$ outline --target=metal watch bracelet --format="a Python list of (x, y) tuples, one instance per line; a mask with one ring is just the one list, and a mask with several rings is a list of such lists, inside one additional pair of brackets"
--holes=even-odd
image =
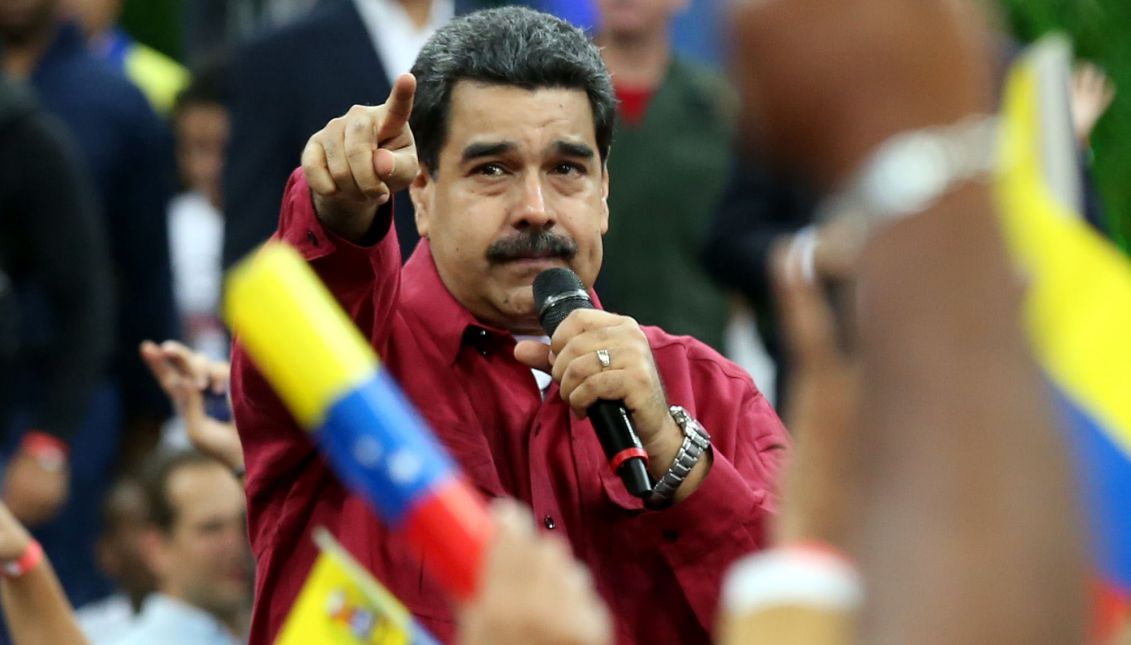
[(711, 445), (710, 436), (706, 429), (681, 406), (673, 405), (669, 409), (673, 418), (684, 434), (684, 440), (669, 469), (656, 483), (650, 496), (645, 501), (645, 506), (650, 509), (661, 509), (672, 505), (677, 490)]

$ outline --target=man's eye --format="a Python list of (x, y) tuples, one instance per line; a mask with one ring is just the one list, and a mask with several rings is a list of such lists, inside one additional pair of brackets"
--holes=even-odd
[(555, 174), (568, 175), (582, 175), (586, 173), (586, 168), (579, 164), (571, 162), (564, 162), (556, 165), (553, 171)]
[(488, 163), (480, 166), (475, 169), (476, 174), (492, 177), (502, 176), (505, 172), (504, 168), (501, 164), (495, 163)]

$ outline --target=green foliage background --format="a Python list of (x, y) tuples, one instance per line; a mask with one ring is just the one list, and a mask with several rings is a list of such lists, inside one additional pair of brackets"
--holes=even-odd
[(125, 29), (136, 39), (178, 60), (181, 60), (181, 18), (182, 2), (190, 2), (194, 0), (126, 0), (123, 4), (121, 22)]
[(1105, 70), (1116, 86), (1116, 97), (1111, 107), (1097, 125), (1092, 136), (1093, 167), (1110, 230), (1124, 251), (1131, 249), (1131, 3), (1127, 0), (1002, 0), (1011, 28), (1020, 39), (1029, 42), (1053, 30), (1062, 31), (1073, 39), (1077, 57), (1095, 63)]

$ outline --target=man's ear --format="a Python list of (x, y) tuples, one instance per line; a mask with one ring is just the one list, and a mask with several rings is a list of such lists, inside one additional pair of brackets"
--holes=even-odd
[(602, 184), (601, 215), (600, 228), (600, 233), (603, 235), (607, 233), (609, 222), (609, 212), (608, 199), (610, 187), (609, 174), (607, 162), (602, 162), (602, 176), (601, 180)]
[(410, 197), (413, 203), (415, 220), (417, 231), (421, 238), (427, 238), (430, 230), (430, 220), (435, 182), (430, 168), (421, 163), (420, 169), (409, 188)]
[(155, 526), (151, 525), (143, 529), (139, 542), (140, 556), (145, 565), (159, 582), (165, 579), (173, 558), (168, 545), (169, 536)]

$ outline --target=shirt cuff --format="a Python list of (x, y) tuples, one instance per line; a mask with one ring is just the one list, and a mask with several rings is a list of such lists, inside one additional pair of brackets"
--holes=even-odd
[(315, 211), (311, 191), (300, 168), (295, 170), (288, 181), (284, 196), (279, 228), (274, 237), (294, 247), (310, 263), (332, 257), (333, 264), (353, 275), (368, 273), (369, 267), (380, 270), (388, 265), (395, 267), (400, 265), (399, 250), (392, 220), (393, 198), (380, 208), (373, 225), (382, 228), (374, 237), (379, 240), (371, 246), (361, 246), (343, 238), (324, 227)]
[(667, 509), (645, 513), (640, 518), (647, 531), (654, 533), (675, 567), (683, 563), (702, 562), (704, 556), (711, 559), (720, 558), (727, 564), (735, 557), (758, 548), (764, 543), (766, 516), (770, 513), (763, 506), (769, 492), (752, 488), (725, 456), (713, 451), (711, 468), (697, 489), (682, 501)]

